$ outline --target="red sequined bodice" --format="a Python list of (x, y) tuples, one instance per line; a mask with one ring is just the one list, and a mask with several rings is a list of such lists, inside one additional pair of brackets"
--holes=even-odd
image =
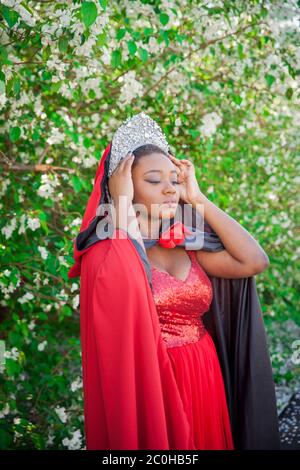
[(154, 267), (151, 267), (152, 275), (153, 295), (159, 318), (162, 337), (168, 347), (178, 346), (183, 344), (196, 342), (207, 332), (201, 318), (203, 314), (209, 310), (213, 295), (212, 285), (208, 277), (197, 261), (196, 254), (193, 250), (185, 250), (191, 261), (191, 266), (187, 278), (183, 281), (173, 276)]

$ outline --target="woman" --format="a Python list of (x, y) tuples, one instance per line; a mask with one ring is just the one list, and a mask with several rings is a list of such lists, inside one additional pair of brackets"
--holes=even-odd
[[(264, 270), (268, 264), (268, 258), (257, 242), (233, 219), (219, 209), (205, 197), (198, 186), (192, 162), (185, 160), (178, 160), (167, 152), (160, 134), (147, 132), (146, 114), (142, 113), (129, 121), (130, 135), (138, 138), (132, 145), (136, 159), (119, 157), (126, 147), (128, 140), (128, 128), (116, 135), (102, 157), (95, 179), (94, 189), (88, 204), (80, 231), (74, 245), (75, 266), (69, 271), (69, 277), (81, 276), (81, 295), (80, 299), (82, 356), (87, 449), (199, 449), (278, 448), (279, 444), (274, 387), (262, 324), (251, 311), (255, 297), (250, 284), (230, 285), (225, 283), (248, 278)], [(162, 232), (162, 221), (174, 218), (178, 205), (184, 201), (194, 208), (203, 205), (206, 222), (222, 241), (221, 246), (211, 240), (200, 249), (187, 250), (186, 234), (194, 227), (176, 224), (182, 231), (177, 240), (175, 231)], [(112, 199), (118, 224), (107, 234), (99, 223), (110, 219), (98, 212)], [(258, 392), (263, 402), (265, 417), (261, 422)], [(252, 300), (252, 305), (234, 305), (234, 300)], [(205, 327), (204, 319), (209, 310), (212, 314)], [(161, 143), (157, 147), (149, 145), (149, 140)], [(252, 318), (240, 318), (250, 312)], [(260, 368), (257, 353), (264, 364)]]

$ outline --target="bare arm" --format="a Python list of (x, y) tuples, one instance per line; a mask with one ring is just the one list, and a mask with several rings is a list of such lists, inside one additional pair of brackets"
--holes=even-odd
[(203, 250), (198, 250), (196, 254), (199, 263), (209, 274), (226, 278), (236, 278), (249, 277), (259, 273), (265, 270), (269, 264), (269, 258), (257, 241), (253, 238), (249, 232), (245, 229), (234, 219), (207, 199), (203, 192), (192, 203), (193, 207), (202, 214), (208, 223), (220, 238), (226, 250), (219, 252), (207, 252)]

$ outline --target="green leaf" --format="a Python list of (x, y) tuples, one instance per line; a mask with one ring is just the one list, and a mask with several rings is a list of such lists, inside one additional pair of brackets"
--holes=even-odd
[(0, 57), (3, 62), (7, 62), (6, 61), (8, 57), (8, 52), (6, 48), (2, 46), (0, 46)]
[(20, 364), (14, 360), (9, 358), (6, 358), (5, 365), (5, 370), (8, 376), (12, 376), (20, 372), (21, 370)]
[(12, 28), (16, 23), (20, 15), (15, 11), (13, 10), (11, 10), (7, 7), (3, 5), (1, 5), (1, 11), (4, 18), (10, 28)]
[(168, 31), (160, 30), (160, 35), (163, 39), (164, 40), (166, 45), (169, 46), (169, 42)]
[(143, 62), (146, 62), (148, 58), (148, 51), (145, 49), (141, 47), (140, 46), (138, 50), (139, 56)]
[(96, 98), (96, 94), (94, 90), (92, 89), (90, 89), (88, 93), (88, 97), (93, 100)]
[(35, 128), (32, 134), (32, 138), (35, 142), (39, 140), (40, 139), (40, 135), (37, 129)]
[(97, 36), (97, 43), (96, 43), (98, 47), (102, 47), (105, 43), (106, 45), (106, 38), (107, 40), (105, 32), (103, 32)]
[(39, 213), (39, 217), (40, 221), (47, 221), (48, 219), (47, 213), (42, 211)]
[(85, 148), (89, 148), (92, 147), (93, 144), (92, 140), (88, 137), (84, 137), (83, 140), (83, 144)]
[(51, 54), (51, 49), (49, 45), (48, 46), (43, 48), (42, 51), (42, 57), (43, 61), (47, 61)]
[(80, 180), (78, 176), (73, 174), (71, 179), (73, 187), (76, 193), (80, 192), (82, 188), (82, 185)]
[(232, 95), (232, 99), (236, 104), (240, 105), (242, 102), (243, 101), (241, 96), (239, 95), (234, 94)]
[(45, 221), (41, 220), (41, 227), (42, 227), (46, 234), (47, 236), (49, 232), (49, 230), (47, 224)]
[(153, 28), (144, 28), (144, 32), (145, 36), (151, 36), (153, 33)]
[(0, 449), (7, 450), (13, 444), (13, 440), (12, 435), (7, 432), (3, 429), (0, 429)]
[(121, 51), (119, 50), (115, 50), (112, 52), (111, 59), (111, 65), (113, 68), (117, 68), (121, 63)]
[(0, 92), (1, 94), (5, 94), (5, 81), (1, 80), (0, 81)]
[(92, 2), (84, 1), (81, 6), (81, 14), (84, 25), (85, 23), (86, 28), (90, 27), (95, 21), (97, 17), (97, 8), (94, 2)]
[(11, 142), (15, 142), (20, 138), (21, 134), (21, 129), (18, 127), (11, 127), (9, 131), (9, 135)]
[(246, 56), (245, 55), (243, 51), (243, 45), (240, 43), (238, 43), (238, 46), (237, 46), (239, 58), (242, 59)]
[(54, 201), (52, 199), (48, 198), (49, 199), (46, 199), (43, 203), (44, 206), (49, 207), (53, 207), (54, 205)]
[(134, 41), (127, 41), (128, 50), (131, 56), (135, 55), (136, 51), (137, 51), (137, 47)]
[(21, 85), (21, 84), (20, 80), (18, 76), (14, 76), (13, 87), (14, 94), (17, 95), (20, 93)]
[(68, 305), (64, 305), (61, 310), (61, 314), (64, 318), (66, 316), (71, 317), (73, 314), (73, 310)]
[(51, 83), (51, 85), (49, 89), (49, 93), (50, 95), (54, 93), (57, 93), (61, 87), (62, 86), (62, 82), (60, 81), (56, 82)]
[(68, 268), (64, 266), (61, 266), (60, 271), (60, 273), (62, 277), (65, 281), (68, 281)]
[(120, 28), (122, 29), (118, 29), (116, 36), (116, 39), (119, 41), (124, 37), (126, 33), (126, 29), (124, 28)]
[(46, 313), (42, 312), (40, 312), (38, 313), (38, 317), (40, 320), (47, 321), (48, 321), (48, 317)]
[(267, 74), (265, 75), (265, 79), (266, 81), (268, 86), (271, 87), (272, 85), (275, 81), (276, 80), (274, 76), (269, 74)]
[(161, 13), (159, 16), (160, 21), (162, 25), (166, 25), (169, 21), (169, 16), (165, 13)]
[(67, 51), (68, 47), (68, 42), (67, 38), (63, 37), (61, 37), (58, 42), (58, 45), (60, 52), (65, 53)]
[(99, 0), (99, 3), (101, 7), (102, 7), (105, 12), (106, 10), (107, 4), (107, 0)]
[(286, 98), (290, 100), (292, 98), (293, 94), (293, 89), (289, 87), (286, 91), (285, 94)]

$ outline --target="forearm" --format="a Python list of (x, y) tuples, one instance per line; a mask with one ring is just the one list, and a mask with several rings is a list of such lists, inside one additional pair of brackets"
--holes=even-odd
[(140, 244), (146, 253), (145, 246), (143, 240), (139, 227), (138, 221), (133, 207), (132, 202), (128, 202), (121, 198), (119, 202), (114, 204), (115, 214), (115, 227), (123, 230), (128, 233), (130, 237), (137, 240)]
[(234, 219), (219, 208), (202, 193), (198, 198), (191, 203), (194, 208), (201, 213), (204, 218), (220, 238), (225, 248), (234, 258), (243, 263), (256, 262), (266, 264), (270, 263), (269, 262), (268, 256), (259, 244), (246, 229), (245, 229)]

